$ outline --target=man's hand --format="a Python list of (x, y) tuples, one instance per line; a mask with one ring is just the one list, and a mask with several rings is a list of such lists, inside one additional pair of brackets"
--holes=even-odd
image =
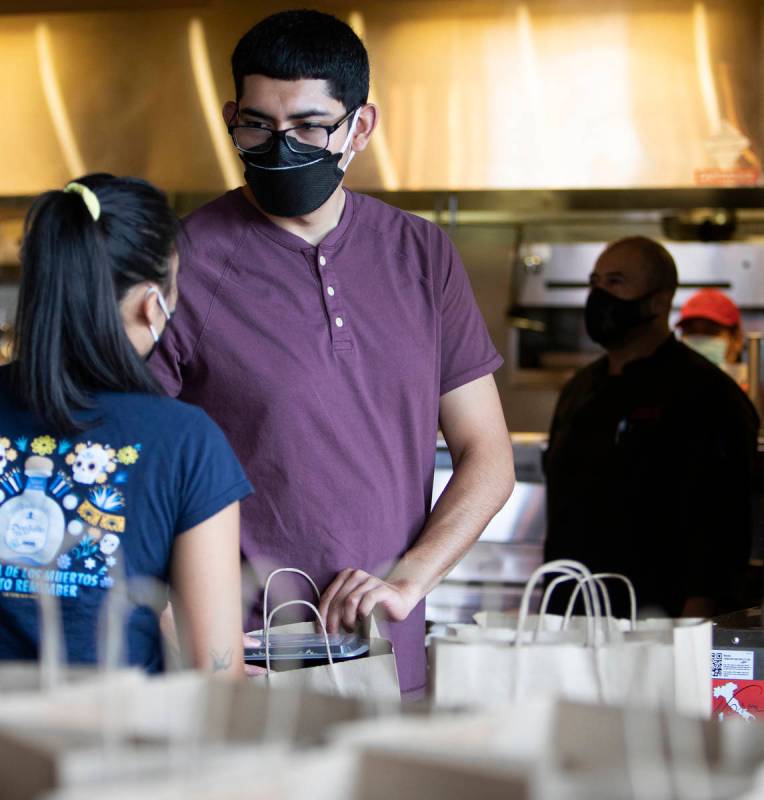
[(337, 633), (343, 628), (353, 631), (359, 620), (368, 617), (377, 606), (381, 606), (387, 618), (393, 621), (404, 621), (423, 596), (411, 584), (400, 581), (385, 581), (359, 569), (346, 569), (340, 572), (324, 593), (319, 604), (319, 611), (326, 622), (328, 633)]

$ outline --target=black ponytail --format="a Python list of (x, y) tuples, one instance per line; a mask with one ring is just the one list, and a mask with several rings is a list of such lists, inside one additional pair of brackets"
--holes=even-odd
[(96, 221), (80, 194), (51, 190), (37, 199), (27, 217), (22, 248), (22, 274), (15, 326), (15, 344), (12, 380), (17, 397), (62, 436), (83, 430), (85, 425), (75, 418), (74, 411), (92, 408), (94, 391), (158, 393), (159, 386), (126, 335), (118, 304), (132, 285), (150, 280), (166, 291), (170, 280), (170, 262), (179, 225), (163, 194), (144, 180), (93, 174), (76, 180), (94, 192), (100, 204), (100, 216)]

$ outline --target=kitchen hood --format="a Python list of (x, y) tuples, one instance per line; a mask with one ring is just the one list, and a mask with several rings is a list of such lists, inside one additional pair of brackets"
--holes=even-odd
[[(390, 0), (360, 3), (311, 3), (349, 21), (367, 43), (372, 61), (373, 97), (383, 112), (370, 149), (354, 162), (347, 181), (351, 187), (383, 192), (475, 190), (652, 189), (758, 185), (764, 125), (762, 110), (762, 9), (759, 0), (542, 0), (538, 2), (446, 2)], [(260, 17), (295, 3), (222, 0), (175, 2), (49, 2), (0, 4), (0, 86), (0, 197), (29, 196), (92, 170), (145, 176), (170, 192), (212, 194), (241, 183), (241, 167), (222, 122), (220, 106), (233, 93), (228, 59), (238, 37)]]

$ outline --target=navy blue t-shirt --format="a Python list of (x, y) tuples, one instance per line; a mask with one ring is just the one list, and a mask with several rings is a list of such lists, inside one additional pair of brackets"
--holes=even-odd
[[(173, 539), (253, 491), (221, 430), (202, 410), (170, 398), (140, 394), (104, 393), (97, 395), (95, 409), (82, 413), (82, 420), (97, 420), (81, 434), (64, 439), (47, 428), (35, 415), (20, 407), (9, 390), (9, 367), (0, 367), (0, 659), (36, 659), (38, 651), (38, 593), (43, 590), (60, 598), (69, 663), (94, 663), (97, 659), (97, 631), (100, 607), (116, 580), (128, 579), (128, 588), (147, 582), (132, 579), (149, 578), (167, 585)], [(128, 661), (152, 672), (163, 668), (157, 615), (145, 608), (131, 614), (127, 628)]]

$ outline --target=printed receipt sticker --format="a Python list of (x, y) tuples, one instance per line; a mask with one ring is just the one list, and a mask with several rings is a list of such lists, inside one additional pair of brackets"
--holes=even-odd
[(722, 721), (725, 717), (739, 717), (750, 721), (764, 717), (764, 680), (755, 679), (754, 667), (756, 654), (754, 650), (731, 650), (713, 649), (712, 654), (712, 679), (713, 717)]

